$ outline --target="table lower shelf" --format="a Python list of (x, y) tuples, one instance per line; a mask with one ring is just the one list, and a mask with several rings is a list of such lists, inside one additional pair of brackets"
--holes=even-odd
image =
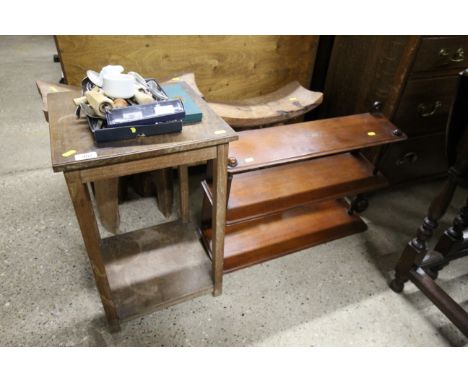
[[(226, 226), (224, 254), (224, 271), (227, 272), (239, 269), (310, 247), (316, 245), (366, 230), (368, 226), (357, 216), (347, 214), (347, 204), (340, 199), (305, 205), (256, 219), (236, 224)], [(202, 241), (210, 254), (212, 234), (211, 227), (201, 231)]]
[(195, 227), (176, 221), (107, 238), (102, 241), (102, 252), (114, 302), (116, 304), (119, 317), (122, 320), (148, 313), (213, 291), (213, 285), (211, 267), (211, 262), (199, 242)]

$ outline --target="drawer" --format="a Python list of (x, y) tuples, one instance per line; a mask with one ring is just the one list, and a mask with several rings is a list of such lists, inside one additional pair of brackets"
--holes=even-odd
[(408, 81), (403, 93), (393, 121), (397, 126), (410, 136), (422, 135), (432, 133), (445, 131), (449, 113), (455, 94), (458, 77), (454, 76), (452, 77), (422, 79), (413, 79)]
[(468, 66), (468, 37), (423, 37), (418, 51), (415, 60), (412, 70), (416, 72), (421, 71), (440, 70), (446, 68), (463, 68)]
[(425, 177), (442, 174), (447, 171), (448, 167), (445, 152), (445, 134), (436, 134), (434, 135), (409, 139), (400, 143), (392, 144), (388, 149), (381, 162), (380, 169), (390, 182), (393, 184)]

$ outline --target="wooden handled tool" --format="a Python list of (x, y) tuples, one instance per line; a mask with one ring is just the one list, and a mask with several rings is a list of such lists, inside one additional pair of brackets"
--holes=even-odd
[(155, 102), (154, 98), (149, 94), (143, 91), (142, 89), (136, 88), (136, 89), (134, 97), (137, 103), (141, 105), (143, 104), (147, 104)]
[(78, 106), (83, 103), (87, 103), (87, 99), (86, 96), (81, 96), (83, 97), (74, 98), (73, 101), (76, 106)]
[(94, 87), (92, 90), (85, 92), (85, 96), (89, 104), (98, 115), (104, 117), (106, 110), (111, 110), (113, 107), (113, 102), (110, 98), (106, 97), (103, 91), (98, 87)]

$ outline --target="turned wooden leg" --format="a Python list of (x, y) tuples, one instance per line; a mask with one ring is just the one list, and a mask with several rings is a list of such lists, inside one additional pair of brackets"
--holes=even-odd
[(395, 277), (390, 284), (391, 289), (398, 293), (403, 290), (404, 284), (409, 278), (409, 273), (412, 268), (420, 265), (422, 260), (428, 251), (427, 244), (427, 240), (432, 237), (433, 231), (437, 226), (440, 219), (445, 213), (452, 199), (457, 183), (455, 179), (450, 177), (442, 190), (432, 202), (429, 208), (428, 213), (413, 239), (408, 242), (399, 260), (395, 269)]
[(86, 184), (82, 183), (78, 172), (69, 172), (64, 173), (70, 195), (75, 211), (94, 276), (105, 313), (111, 330), (115, 331), (120, 329), (118, 314), (114, 303), (112, 299), (111, 291), (101, 252), (101, 240), (88, 189)]
[(227, 186), (227, 164), (228, 144), (217, 146), (217, 157), (214, 161), (213, 172), (213, 201), (212, 220), (213, 224), (212, 247), (212, 258), (213, 268), (214, 286), (213, 295), (218, 297), (222, 292), (222, 282), (224, 263), (224, 240), (226, 216)]
[(105, 229), (115, 234), (119, 226), (120, 222), (119, 208), (118, 204), (119, 198), (119, 178), (113, 178), (109, 179), (94, 181), (94, 191), (96, 204), (101, 222)]
[(172, 213), (173, 203), (173, 187), (172, 168), (166, 168), (159, 170), (153, 172), (153, 175), (156, 187), (157, 193), (158, 206), (161, 212), (165, 217), (169, 217)]
[(181, 218), (183, 223), (187, 223), (189, 220), (189, 185), (188, 170), (188, 166), (184, 165), (178, 167), (179, 179), (179, 186), (180, 208), (180, 212)]
[(439, 271), (448, 264), (452, 253), (456, 252), (458, 245), (464, 242), (464, 237), (463, 232), (468, 226), (468, 198), (464, 206), (460, 209), (458, 214), (454, 219), (451, 227), (448, 228), (440, 238), (434, 249), (438, 253), (443, 256), (437, 265), (428, 268), (426, 271), (431, 277), (436, 278)]

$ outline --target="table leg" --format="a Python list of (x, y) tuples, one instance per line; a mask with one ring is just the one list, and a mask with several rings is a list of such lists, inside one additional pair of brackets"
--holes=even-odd
[(226, 214), (227, 186), (227, 166), (228, 144), (217, 145), (217, 157), (214, 161), (213, 166), (213, 183), (214, 195), (212, 215), (212, 225), (213, 229), (212, 244), (212, 256), (213, 270), (214, 286), (213, 295), (218, 297), (222, 292), (223, 263), (224, 261), (224, 241)]
[(73, 204), (84, 242), (95, 278), (96, 283), (108, 322), (111, 330), (115, 331), (120, 329), (119, 320), (116, 308), (112, 298), (111, 291), (101, 253), (101, 240), (88, 189), (86, 184), (82, 183), (78, 172), (68, 172), (64, 173), (71, 199)]
[(96, 181), (94, 183), (94, 187), (96, 203), (102, 225), (109, 231), (115, 234), (120, 224), (120, 220), (118, 200), (119, 182), (119, 178), (113, 178)]
[(432, 202), (422, 224), (418, 229), (415, 237), (408, 242), (402, 254), (399, 259), (395, 269), (395, 278), (391, 281), (390, 286), (392, 290), (398, 293), (402, 292), (404, 285), (409, 278), (411, 269), (419, 267), (424, 257), (428, 251), (428, 247), (427, 242), (432, 236), (435, 229), (437, 228), (439, 220), (444, 216), (453, 197), (457, 184), (456, 178), (449, 176), (443, 188)]
[(180, 210), (181, 218), (183, 223), (187, 223), (189, 220), (189, 190), (188, 169), (188, 165), (183, 165), (178, 167), (179, 179), (179, 186), (180, 206)]
[(158, 206), (161, 212), (165, 217), (169, 217), (172, 213), (173, 201), (173, 191), (172, 172), (172, 168), (164, 168), (153, 172), (157, 193)]

